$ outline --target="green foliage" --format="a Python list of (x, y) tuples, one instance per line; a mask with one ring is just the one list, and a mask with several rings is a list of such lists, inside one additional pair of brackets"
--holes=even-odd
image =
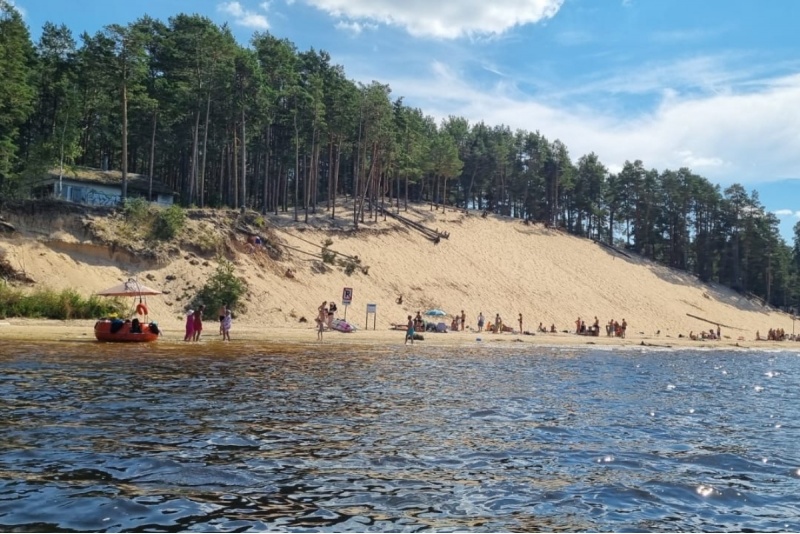
[(218, 265), (216, 270), (192, 301), (192, 306), (196, 309), (199, 305), (204, 304), (208, 310), (215, 310), (223, 304), (227, 304), (231, 308), (235, 308), (241, 298), (247, 291), (247, 286), (245, 281), (234, 274), (234, 265), (230, 262), (221, 257), (217, 257)]
[(0, 284), (0, 318), (15, 317), (21, 317), (55, 319), (61, 320), (98, 318), (114, 314), (123, 315), (128, 307), (117, 299), (108, 299), (94, 295), (86, 299), (73, 290), (67, 289), (58, 292), (46, 289), (27, 293), (4, 284)]
[(184, 227), (186, 220), (186, 216), (185, 211), (179, 206), (174, 204), (165, 209), (159, 210), (154, 223), (152, 235), (157, 239), (164, 240), (170, 240), (177, 236)]
[(329, 248), (334, 242), (330, 239), (326, 239), (323, 243), (321, 253), (323, 263), (330, 264), (335, 264), (336, 260), (336, 253), (330, 250)]
[(128, 222), (135, 225), (143, 224), (149, 220), (150, 212), (150, 205), (144, 198), (138, 197), (132, 198), (130, 197), (125, 200), (123, 207), (123, 214)]

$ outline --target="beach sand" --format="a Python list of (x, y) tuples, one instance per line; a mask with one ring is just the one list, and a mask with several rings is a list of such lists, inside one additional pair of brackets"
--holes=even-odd
[[(402, 344), (404, 332), (389, 330), (392, 324), (405, 324), (407, 316), (433, 308), (466, 315), (467, 332), (425, 335), (424, 345), (456, 345), (480, 343), (530, 343), (560, 345), (630, 345), (762, 347), (768, 342), (755, 342), (757, 330), (763, 337), (771, 327), (793, 333), (792, 317), (717, 284), (704, 284), (693, 276), (540, 225), (526, 225), (520, 220), (492, 215), (483, 218), (476, 212), (430, 210), (427, 206), (417, 206), (402, 214), (432, 228), (450, 233), (436, 245), (420, 233), (392, 219), (365, 222), (358, 233), (351, 232), (350, 213), (332, 223), (323, 208), (308, 224), (292, 222), (291, 214), (266, 217), (270, 230), (286, 247), (282, 260), (274, 261), (264, 252), (240, 253), (233, 258), (236, 274), (248, 282), (249, 292), (236, 312), (231, 336), (236, 340), (262, 340), (266, 342), (317, 343), (313, 320), (322, 301), (336, 301), (339, 317), (345, 316), (360, 329), (352, 335), (326, 331), (323, 344)], [(0, 238), (0, 246), (10, 264), (35, 279), (38, 287), (72, 288), (87, 296), (132, 277), (165, 293), (147, 299), (151, 315), (166, 333), (164, 341), (182, 338), (184, 312), (191, 298), (214, 271), (217, 262), (185, 251), (177, 259), (163, 266), (125, 260), (84, 240), (81, 235), (54, 221), (49, 226)], [(0, 327), (0, 339), (48, 340), (92, 338), (92, 321), (43, 321), (9, 318)], [(523, 313), (523, 331), (535, 332), (539, 323), (556, 326), (559, 334), (482, 334), (477, 342), (476, 317), (481, 311), (489, 322), (499, 313), (505, 323), (518, 330), (517, 314)], [(332, 240), (331, 250), (359, 258), (368, 272), (358, 269), (349, 276), (338, 266), (325, 265), (311, 256), (327, 238)], [(602, 328), (599, 338), (572, 335), (578, 316), (591, 326), (596, 315)], [(606, 338), (604, 327), (611, 319), (628, 322), (627, 339)], [(678, 336), (716, 328), (718, 322), (724, 339), (717, 341), (693, 341)], [(217, 332), (216, 310), (206, 310), (207, 339)], [(340, 299), (345, 286), (353, 290), (353, 303), (345, 309)], [(367, 304), (374, 304), (378, 313), (367, 317)], [(295, 271), (294, 279), (284, 276), (289, 267)], [(793, 347), (799, 343), (783, 342), (774, 346)]]

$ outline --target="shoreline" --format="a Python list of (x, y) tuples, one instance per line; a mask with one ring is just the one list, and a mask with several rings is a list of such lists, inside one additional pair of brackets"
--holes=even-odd
[[(415, 342), (413, 347), (473, 348), (477, 347), (522, 346), (585, 349), (594, 347), (606, 349), (630, 349), (639, 348), (677, 350), (743, 350), (800, 352), (800, 341), (766, 341), (727, 339), (702, 341), (662, 336), (650, 336), (633, 333), (624, 338), (584, 336), (565, 333), (516, 334), (510, 333), (495, 334), (468, 329), (457, 332), (423, 334), (424, 340)], [(345, 347), (349, 346), (368, 347), (400, 346), (404, 344), (404, 331), (388, 329), (363, 330), (347, 333), (325, 330), (322, 341), (317, 340), (315, 327), (287, 327), (269, 330), (247, 324), (235, 325), (231, 332), (231, 343), (223, 342), (219, 337), (216, 322), (208, 321), (200, 343), (183, 342), (183, 329), (162, 328), (163, 338), (146, 346), (226, 346), (231, 347), (256, 345), (294, 347)], [(99, 343), (94, 337), (93, 330), (94, 320), (70, 320), (16, 319), (12, 318), (0, 321), (0, 343), (12, 341), (49, 343), (58, 342), (76, 342)], [(131, 346), (121, 342), (120, 346)]]

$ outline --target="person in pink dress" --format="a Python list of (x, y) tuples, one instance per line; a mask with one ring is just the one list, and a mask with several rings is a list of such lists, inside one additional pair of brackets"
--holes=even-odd
[(194, 334), (194, 311), (190, 309), (187, 313), (185, 327), (185, 336), (184, 341), (192, 341)]
[(194, 330), (193, 341), (199, 341), (203, 328), (203, 323), (202, 321), (203, 317), (204, 305), (200, 305), (198, 309), (194, 313), (193, 320), (194, 318)]

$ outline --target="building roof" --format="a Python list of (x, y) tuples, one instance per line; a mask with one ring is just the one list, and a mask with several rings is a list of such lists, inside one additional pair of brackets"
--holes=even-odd
[[(64, 170), (62, 178), (74, 181), (111, 186), (117, 186), (121, 187), (122, 177), (121, 171), (117, 170), (111, 170), (105, 171), (98, 169), (83, 167), (72, 167)], [(144, 175), (133, 173), (128, 173), (127, 177), (128, 181), (128, 190), (133, 190), (146, 193), (149, 189), (150, 183), (150, 178)], [(152, 186), (153, 193), (165, 195), (175, 195), (173, 189), (157, 179), (153, 179)], [(52, 183), (58, 180), (59, 176), (59, 169), (57, 168), (49, 171), (44, 179), (36, 185), (43, 185)]]

